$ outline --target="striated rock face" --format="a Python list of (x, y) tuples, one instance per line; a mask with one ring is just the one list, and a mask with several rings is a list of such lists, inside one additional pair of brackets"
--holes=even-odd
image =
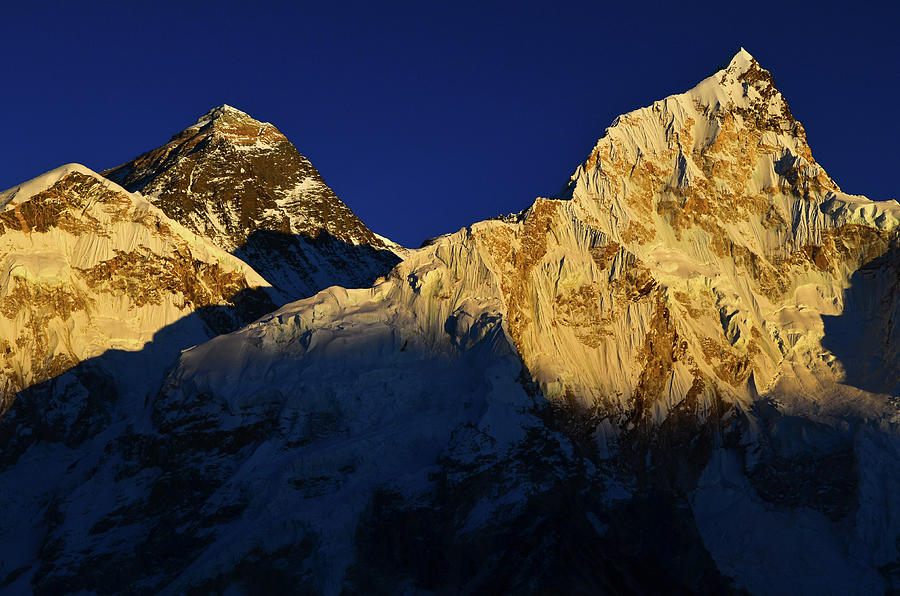
[(169, 143), (103, 174), (129, 190), (139, 191), (171, 218), (247, 262), (291, 299), (306, 297), (332, 284), (350, 287), (366, 286), (399, 260), (394, 251), (401, 248), (371, 232), (325, 183), (317, 171), (272, 124), (260, 122), (227, 104), (211, 110), (190, 127), (175, 135)]
[(826, 378), (835, 378), (827, 356), (820, 353), (821, 331), (797, 320), (814, 312), (831, 316), (841, 312), (843, 291), (856, 269), (890, 250), (900, 210), (895, 202), (880, 204), (844, 194), (813, 159), (802, 127), (794, 118), (768, 74), (743, 50), (725, 68), (685, 94), (673, 96), (618, 118), (570, 180), (567, 200), (539, 200), (513, 225), (496, 224), (485, 234), (472, 233), (496, 262), (507, 307), (507, 327), (532, 375), (549, 398), (570, 394), (604, 409), (617, 427), (647, 419), (657, 425), (692, 392), (697, 393), (697, 406), (707, 410), (719, 395), (743, 404), (756, 392), (765, 392), (795, 363), (815, 370)]
[[(743, 49), (722, 69), (693, 89), (618, 118), (571, 177), (563, 197), (538, 199), (519, 215), (475, 224), (414, 251), (367, 288), (332, 287), (184, 352), (152, 399), (99, 403), (88, 390), (78, 416), (82, 433), (52, 421), (65, 418), (62, 406), (44, 417), (30, 408), (0, 421), (0, 485), (27, 485), (28, 491), (0, 495), (0, 585), (42, 591), (394, 593), (398, 592), (535, 593), (674, 592), (877, 593), (900, 588), (900, 442), (897, 405), (900, 274), (897, 246), (900, 205), (844, 194), (813, 158), (804, 133), (768, 73)], [(224, 168), (233, 184), (245, 155), (276, 155), (285, 142), (278, 132), (221, 108), (159, 150), (107, 174), (143, 188), (158, 203), (181, 195), (183, 210), (172, 215), (238, 253), (241, 199), (214, 202), (215, 168)], [(282, 229), (276, 184), (262, 184), (275, 206), (247, 218), (256, 228), (303, 235), (290, 216)], [(23, 484), (48, 466), (53, 480)]]
[[(146, 201), (78, 164), (70, 164), (0, 194), (0, 251), (3, 275), (0, 281), (0, 350), (3, 354), (0, 393), (0, 413), (5, 412), (17, 392), (58, 376), (75, 365), (112, 350), (135, 351), (143, 349), (160, 330), (179, 322), (184, 328), (183, 348), (222, 332), (231, 330), (265, 313), (273, 305), (261, 289), (269, 285), (244, 263), (173, 222)], [(196, 320), (183, 320), (191, 314)]]

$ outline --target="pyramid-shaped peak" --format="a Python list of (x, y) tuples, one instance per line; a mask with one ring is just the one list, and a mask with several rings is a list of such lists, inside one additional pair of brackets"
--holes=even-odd
[(777, 89), (771, 73), (763, 67), (745, 48), (741, 47), (733, 56), (729, 62), (689, 91), (688, 95), (701, 104), (712, 109), (750, 110), (766, 120), (771, 116), (785, 116), (789, 122), (793, 122), (787, 103)]
[[(769, 142), (779, 143), (810, 164), (814, 162), (802, 125), (794, 119), (786, 99), (776, 87), (772, 75), (743, 46), (713, 73), (688, 91), (663, 98), (649, 107), (639, 109), (617, 117), (586, 159), (570, 177), (573, 185), (582, 172), (591, 172), (612, 153), (633, 164), (651, 154), (670, 155), (673, 149), (679, 157), (685, 152), (697, 151), (704, 152), (719, 139), (735, 138), (720, 135), (729, 126), (731, 136), (761, 139), (765, 134)], [(662, 170), (677, 170), (671, 185), (681, 186), (690, 182), (696, 172), (685, 159), (679, 164), (666, 163), (659, 166)], [(838, 188), (822, 171), (821, 186), (831, 188)], [(736, 155), (752, 154), (742, 149)], [(758, 164), (752, 163), (748, 167), (755, 168)], [(722, 162), (733, 159), (734, 154)]]
[(247, 115), (247, 113), (227, 104), (223, 104), (213, 109), (215, 111), (224, 112), (235, 113), (243, 115)]
[(210, 110), (196, 121), (195, 126), (202, 126), (208, 123), (223, 120), (248, 121), (259, 122), (245, 112), (227, 104), (222, 104)]
[(736, 53), (726, 62), (723, 62), (716, 70), (712, 76), (717, 77), (721, 80), (728, 78), (738, 78), (749, 72), (757, 70), (763, 72), (767, 72), (759, 63), (744, 47), (740, 47)]
[(257, 120), (245, 112), (226, 104), (222, 104), (210, 110), (198, 119), (195, 123), (172, 138), (172, 142), (194, 139), (198, 141), (207, 138), (214, 138), (226, 141), (231, 144), (244, 147), (255, 146), (260, 149), (271, 148), (271, 143), (279, 143), (288, 141), (277, 128), (270, 123)]
[(729, 67), (741, 67), (748, 66), (756, 60), (744, 47), (740, 47), (729, 63)]
[(757, 71), (768, 72), (759, 63), (745, 48), (741, 47), (735, 55), (733, 56), (728, 65), (724, 70), (738, 77), (743, 75), (748, 72), (756, 70)]

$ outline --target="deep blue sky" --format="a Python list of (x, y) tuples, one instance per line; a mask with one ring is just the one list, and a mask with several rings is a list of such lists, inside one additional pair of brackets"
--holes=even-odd
[(69, 5), (4, 3), (0, 25), (0, 93), (5, 141), (0, 164), (0, 188), (6, 188), (66, 162), (76, 161), (100, 171), (160, 145), (216, 104), (229, 103), (279, 127), (314, 164), (342, 199), (374, 230), (409, 246), (492, 215), (521, 210), (536, 197), (555, 194), (615, 116), (695, 85), (743, 45), (769, 70), (807, 131), (815, 157), (845, 190), (878, 199), (899, 197), (900, 97), (898, 9), (826, 4), (721, 2), (693, 6), (672, 2), (651, 6), (643, 2), (395, 3), (314, 3), (180, 3), (73, 3)]

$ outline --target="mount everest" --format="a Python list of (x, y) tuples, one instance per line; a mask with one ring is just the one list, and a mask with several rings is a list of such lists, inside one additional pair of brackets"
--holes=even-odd
[(900, 477), (897, 396), (898, 203), (845, 194), (814, 159), (805, 133), (767, 72), (743, 49), (727, 65), (692, 89), (617, 118), (572, 175), (561, 197), (539, 199), (515, 217), (479, 222), (408, 251), (367, 230), (277, 129), (228, 106), (216, 108), (165, 145), (103, 174), (71, 164), (0, 194), (4, 272), (0, 305), (6, 413), (0, 423), (0, 585), (12, 592), (391, 592), (623, 592), (878, 593), (900, 587)]
[(110, 179), (144, 195), (171, 218), (251, 265), (281, 292), (275, 299), (280, 303), (311, 295), (332, 284), (353, 287), (369, 284), (399, 260), (396, 252), (401, 247), (371, 232), (324, 182), (317, 171), (272, 124), (259, 122), (231, 106), (224, 105), (210, 111), (163, 146), (103, 173)]

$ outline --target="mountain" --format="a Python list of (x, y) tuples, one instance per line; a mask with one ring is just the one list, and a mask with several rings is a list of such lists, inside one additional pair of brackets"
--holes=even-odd
[(48, 429), (35, 436), (17, 401), (0, 424), (0, 486), (18, 487), (0, 496), (0, 583), (11, 590), (181, 593), (242, 592), (377, 593), (415, 592), (514, 593), (879, 593), (900, 589), (900, 445), (897, 404), (898, 227), (900, 204), (845, 194), (814, 159), (804, 132), (768, 73), (743, 49), (722, 69), (692, 89), (617, 118), (571, 176), (562, 197), (540, 198), (518, 215), (474, 224), (413, 251), (369, 288), (331, 287), (181, 353), (158, 392), (141, 402), (118, 399), (84, 411), (80, 424), (106, 429), (76, 443)]
[(354, 287), (369, 285), (374, 279), (388, 272), (404, 249), (370, 231), (325, 183), (315, 168), (273, 125), (258, 121), (230, 106), (222, 105), (202, 116), (195, 124), (173, 136), (169, 143), (102, 174), (132, 191), (139, 191), (169, 216), (197, 234), (244, 260), (282, 292), (281, 302), (311, 295), (331, 285)]
[[(162, 329), (182, 348), (199, 343), (221, 332), (232, 330), (271, 310), (273, 304), (264, 293), (269, 284), (244, 263), (175, 223), (138, 195), (132, 194), (83, 166), (70, 163), (0, 194), (0, 252), (4, 274), (0, 280), (0, 350), (4, 354), (0, 379), (0, 413), (5, 412), (16, 393), (54, 377), (109, 350), (138, 351), (151, 344)], [(178, 353), (170, 348), (167, 355), (168, 362)]]

